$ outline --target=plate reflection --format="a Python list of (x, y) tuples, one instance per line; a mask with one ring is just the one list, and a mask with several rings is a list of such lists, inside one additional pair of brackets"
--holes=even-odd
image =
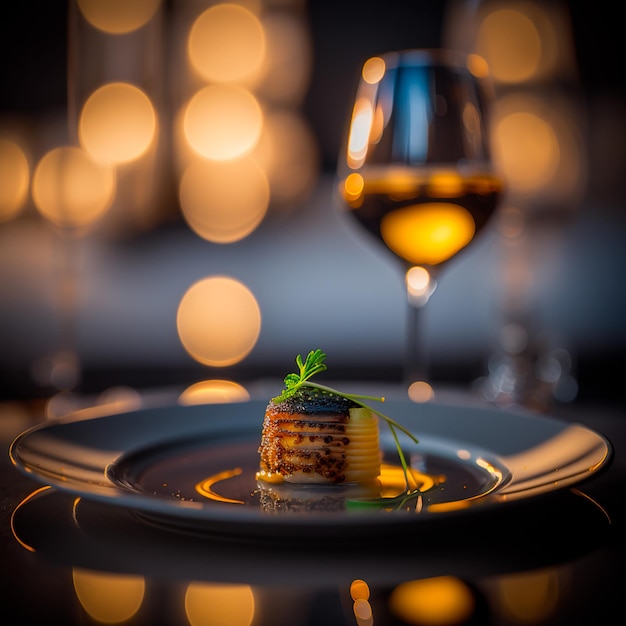
[(560, 492), (522, 504), (515, 503), (463, 521), (446, 520), (421, 532), (379, 533), (353, 544), (329, 541), (327, 545), (289, 538), (285, 542), (245, 540), (225, 541), (222, 535), (173, 533), (143, 521), (131, 511), (81, 499), (43, 486), (28, 496), (12, 513), (12, 530), (16, 541), (37, 558), (71, 570), (71, 590), (82, 610), (97, 622), (181, 626), (276, 626), (313, 623), (372, 625), (419, 623), (468, 625), (486, 623), (495, 593), (513, 611), (530, 588), (550, 588), (550, 595), (533, 594), (533, 609), (539, 617), (558, 597), (560, 563), (582, 558), (603, 543), (611, 522), (601, 507), (577, 489)]

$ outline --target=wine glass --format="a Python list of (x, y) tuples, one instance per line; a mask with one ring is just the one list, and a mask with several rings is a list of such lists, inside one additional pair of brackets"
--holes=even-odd
[(408, 328), (405, 381), (410, 386), (417, 382), (427, 382), (427, 359), (420, 336), (422, 311), (436, 287), (437, 278), (443, 267), (474, 241), (496, 209), (502, 190), (502, 182), (491, 162), (485, 116), (490, 96), (487, 67), (482, 57), (443, 49), (418, 49), (391, 52), (368, 59), (362, 67), (347, 135), (337, 164), (338, 194), (343, 214), (385, 246), (400, 262), (405, 274), (408, 305)]

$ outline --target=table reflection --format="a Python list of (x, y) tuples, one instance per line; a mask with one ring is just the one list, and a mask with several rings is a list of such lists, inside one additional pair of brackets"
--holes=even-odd
[(445, 520), (420, 535), (415, 530), (374, 542), (310, 542), (306, 536), (281, 542), (233, 541), (217, 536), (180, 532), (144, 522), (130, 511), (80, 499), (43, 486), (30, 493), (14, 510), (11, 522), (13, 538), (40, 563), (53, 564), (66, 572), (63, 595), (74, 599), (77, 611), (97, 623), (162, 624), (192, 626), (274, 626), (300, 624), (486, 624), (488, 615), (497, 616), (495, 623), (543, 624), (554, 611), (572, 602), (571, 563), (584, 564), (589, 553), (602, 547), (610, 533), (611, 521), (602, 507), (577, 488), (540, 499), (531, 506), (514, 504), (460, 526)]

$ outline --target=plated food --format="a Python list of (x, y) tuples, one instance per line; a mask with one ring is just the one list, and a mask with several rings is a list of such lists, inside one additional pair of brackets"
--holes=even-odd
[[(615, 457), (612, 446), (603, 436), (581, 425), (531, 413), (478, 406), (429, 403), (416, 405), (408, 400), (389, 399), (382, 406), (393, 419), (383, 417), (374, 400), (370, 409), (378, 418), (380, 445), (383, 456), (378, 484), (352, 483), (271, 483), (256, 478), (260, 467), (259, 442), (268, 399), (185, 406), (167, 404), (100, 416), (80, 412), (32, 427), (13, 440), (9, 454), (13, 465), (33, 480), (90, 501), (121, 507), (144, 520), (171, 529), (277, 541), (350, 540), (377, 532), (382, 537), (404, 528), (411, 533), (444, 519), (463, 521), (467, 513), (501, 510), (504, 505), (563, 490), (597, 474)], [(416, 445), (396, 423), (420, 435)], [(393, 433), (397, 433), (402, 444), (400, 451)], [(403, 468), (399, 451), (408, 462)], [(485, 518), (486, 529), (493, 522)]]
[(378, 427), (378, 417), (371, 410), (359, 406), (353, 401), (335, 393), (306, 387), (283, 400), (270, 400), (265, 413), (260, 450), (260, 469), (256, 478), (271, 483), (367, 483), (376, 481), (380, 473), (381, 458)]
[[(318, 349), (309, 353), (304, 361), (299, 354), (296, 359), (299, 371), (284, 378), (285, 388), (280, 395), (271, 399), (266, 407), (259, 449), (260, 459), (259, 470), (256, 475), (259, 484), (279, 485), (283, 483), (374, 486), (378, 484), (381, 469), (382, 455), (379, 438), (379, 422), (381, 418), (388, 423), (397, 442), (396, 429), (401, 430), (417, 443), (416, 437), (380, 411), (365, 404), (365, 400), (384, 402), (384, 398), (344, 393), (310, 381), (314, 375), (326, 370), (325, 353)], [(398, 443), (398, 451), (409, 491), (409, 469)]]

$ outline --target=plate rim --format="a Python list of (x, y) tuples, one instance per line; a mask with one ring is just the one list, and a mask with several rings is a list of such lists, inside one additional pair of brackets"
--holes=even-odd
[[(149, 497), (139, 492), (125, 491), (109, 480), (107, 466), (98, 466), (109, 483), (105, 488), (111, 489), (106, 495), (88, 483), (82, 486), (60, 480), (52, 481), (41, 470), (26, 463), (20, 453), (29, 440), (42, 432), (52, 432), (65, 428), (95, 424), (101, 427), (111, 422), (139, 419), (155, 412), (181, 411), (191, 413), (204, 411), (210, 413), (219, 409), (229, 411), (258, 409), (264, 409), (266, 403), (261, 400), (250, 400), (244, 402), (196, 405), (159, 404), (116, 413), (92, 411), (80, 411), (33, 426), (16, 436), (9, 446), (9, 456), (14, 467), (35, 481), (84, 498), (132, 510), (138, 514), (158, 523), (159, 519), (182, 529), (215, 531), (228, 524), (233, 534), (249, 533), (252, 528), (257, 535), (281, 533), (287, 528), (300, 529), (320, 525), (320, 516), (269, 516), (239, 515), (231, 509), (210, 509), (197, 502), (183, 502), (176, 499)], [(526, 424), (539, 424), (564, 429), (571, 427), (579, 428), (604, 448), (603, 458), (585, 474), (553, 485), (548, 491), (556, 491), (582, 482), (597, 475), (611, 464), (614, 454), (613, 446), (605, 436), (582, 424), (524, 410), (510, 411), (490, 406), (470, 406), (432, 402), (424, 405), (406, 401), (391, 400), (390, 405), (408, 407), (414, 411), (426, 409), (452, 413), (477, 411), (490, 417), (522, 420)], [(365, 527), (411, 525), (433, 518), (439, 519), (482, 512), (493, 506), (506, 504), (509, 500), (484, 496), (475, 506), (436, 513), (425, 511), (419, 515), (359, 515), (358, 524)], [(352, 526), (347, 517), (332, 520), (335, 527)], [(518, 497), (529, 499), (546, 492), (544, 488), (539, 494), (531, 491)], [(503, 460), (502, 454), (485, 446), (476, 446), (485, 448), (493, 456)], [(139, 450), (127, 448), (111, 461)], [(259, 420), (259, 438), (262, 417)], [(331, 527), (322, 523), (324, 529)], [(514, 474), (509, 482), (515, 481)]]

